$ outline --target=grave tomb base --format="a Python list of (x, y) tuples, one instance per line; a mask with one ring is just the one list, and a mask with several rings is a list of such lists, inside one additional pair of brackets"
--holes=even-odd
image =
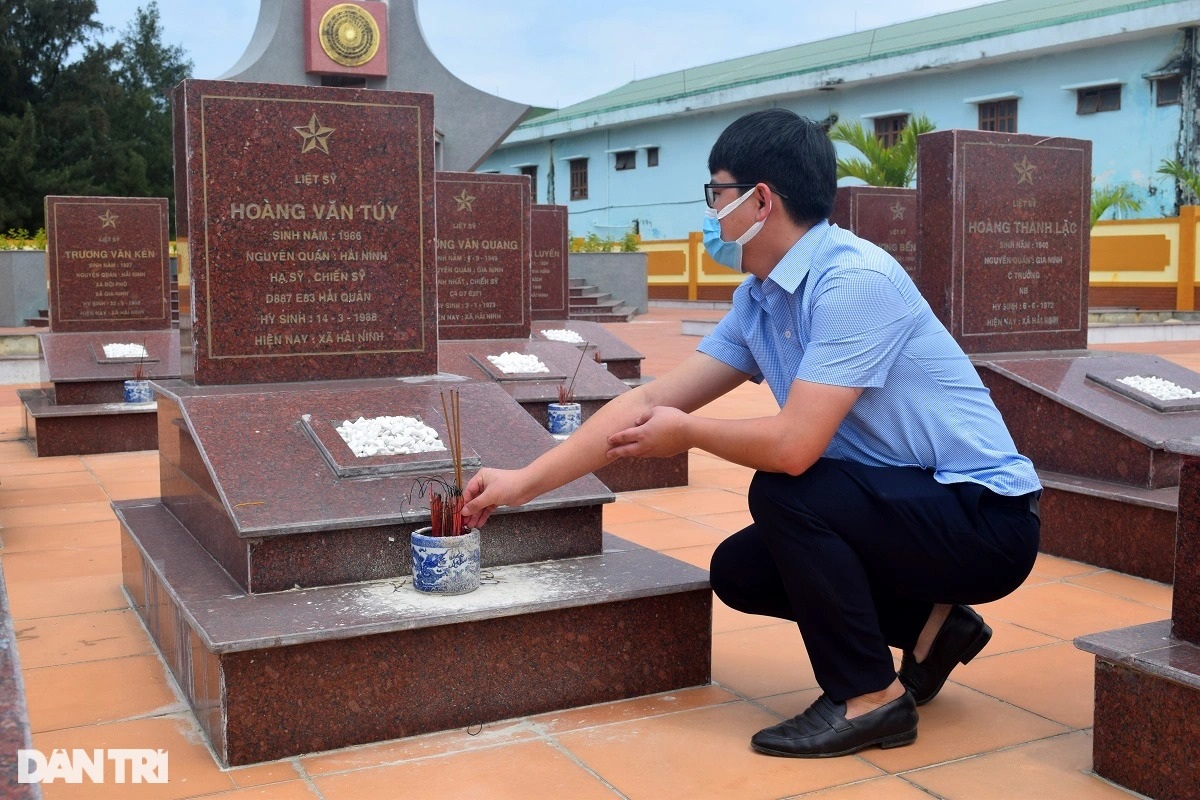
[[(18, 393), (25, 407), (25, 435), (38, 456), (81, 455), (156, 449), (157, 445), (156, 406), (152, 404), (124, 404), (124, 381), (133, 378), (139, 363), (147, 380), (179, 376), (179, 331), (171, 329), (146, 331), (119, 331), (39, 334), (39, 339), (51, 385), (37, 390), (23, 390)], [(105, 357), (104, 344), (130, 344), (143, 344), (149, 354), (146, 359)]]
[(429, 597), (415, 591), (408, 580), (396, 579), (247, 596), (161, 505), (128, 500), (114, 505), (122, 525), (124, 582), (132, 604), (145, 623), (223, 765), (234, 766), (506, 719), (705, 684), (710, 680), (711, 595), (704, 570), (608, 536), (603, 554), (495, 568), (478, 591), (456, 597)]
[(1200, 739), (1200, 722), (1195, 711), (1200, 704), (1200, 645), (1171, 637), (1171, 621), (1165, 620), (1081, 637), (1074, 642), (1078, 648), (1095, 655), (1095, 716), (1093, 726), (1093, 770), (1100, 776), (1156, 800), (1192, 800), (1200, 783), (1200, 762), (1195, 755), (1196, 744)]
[[(377, 471), (342, 478), (306, 431), (305, 416), (332, 427), (359, 417), (418, 416), (446, 438), (440, 392), (451, 387), (460, 390), (464, 453), (474, 452), (486, 467), (520, 467), (554, 445), (554, 438), (530, 418), (498, 385), (488, 382), (371, 379), (293, 384), (196, 387), (179, 380), (159, 383), (158, 420), (162, 503), (245, 591), (257, 593), (366, 580), (409, 574), (408, 533), (429, 523), (424, 480), (453, 478), (445, 465), (446, 453), (356, 458), (340, 438), (326, 443), (341, 462), (358, 462)], [(613, 495), (590, 476), (549, 492), (517, 511), (500, 508), (488, 523), (482, 554), (484, 567), (600, 553), (601, 544), (601, 508)], [(411, 471), (423, 462), (436, 466), (422, 474)], [(404, 463), (404, 470), (384, 471), (386, 463)]]
[(157, 448), (156, 404), (97, 403), (62, 406), (55, 402), (53, 389), (18, 390), (18, 395), (24, 406), (24, 435), (36, 456), (88, 455), (148, 450)]
[(1200, 441), (1193, 435), (1165, 443), (1168, 450), (1181, 456), (1175, 578), (1170, 619), (1084, 636), (1074, 640), (1078, 648), (1095, 655), (1095, 716), (1093, 728), (1093, 768), (1098, 775), (1156, 800), (1191, 800), (1200, 785), (1200, 763), (1195, 754), (1200, 735), (1200, 720), (1194, 711), (1200, 703)]
[(536, 321), (532, 327), (532, 339), (551, 341), (541, 334), (541, 330), (570, 330), (579, 334), (590, 347), (595, 347), (610, 374), (632, 386), (643, 382), (641, 367), (644, 355), (604, 328), (600, 323), (582, 320), (566, 320), (557, 319)]
[[(439, 361), (442, 371), (478, 379), (493, 380), (515, 399), (544, 430), (547, 422), (547, 404), (558, 401), (558, 387), (575, 375), (574, 392), (584, 420), (610, 400), (628, 390), (629, 386), (584, 353), (581, 361), (581, 345), (545, 340), (535, 326), (535, 339), (507, 339), (440, 342)], [(686, 486), (688, 482), (687, 452), (666, 458), (636, 459), (618, 459), (593, 473), (611, 490), (617, 492)], [(487, 360), (487, 355), (500, 355), (506, 351), (536, 355), (549, 370), (546, 380), (537, 378), (537, 372), (526, 375), (506, 375), (493, 367)]]
[(1200, 411), (1193, 409), (1195, 401), (1159, 401), (1148, 395), (1142, 400), (1118, 382), (1121, 378), (1155, 376), (1194, 390), (1200, 390), (1200, 374), (1150, 355), (1108, 353), (1101, 351), (1051, 351), (977, 355), (972, 358), (1018, 447), (1037, 466), (1045, 488), (1042, 500), (1042, 551), (1162, 582), (1172, 582), (1179, 487), (1180, 456), (1166, 447), (1167, 442), (1200, 430)]

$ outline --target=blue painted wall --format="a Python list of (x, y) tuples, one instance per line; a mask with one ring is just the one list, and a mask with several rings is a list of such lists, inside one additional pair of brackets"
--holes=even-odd
[[(563, 136), (551, 142), (545, 140), (501, 146), (479, 170), (518, 173), (512, 164), (538, 163), (538, 202), (548, 202), (548, 176), (553, 158), (555, 181), (553, 201), (568, 206), (572, 236), (592, 233), (619, 239), (637, 219), (643, 239), (679, 239), (700, 228), (703, 214), (702, 184), (709, 179), (706, 163), (709, 148), (724, 127), (746, 112), (778, 105), (818, 120), (835, 113), (845, 122), (893, 108), (928, 115), (939, 129), (978, 128), (977, 105), (962, 102), (968, 98), (1014, 91), (1018, 93), (1018, 132), (1093, 140), (1093, 173), (1097, 185), (1128, 183), (1143, 204), (1140, 218), (1174, 215), (1174, 182), (1155, 173), (1162, 160), (1176, 158), (1181, 105), (1155, 106), (1154, 85), (1143, 76), (1159, 71), (1180, 42), (1181, 34), (1171, 34), (944, 72), (932, 69), (826, 91), (772, 99), (713, 112), (686, 114)], [(1084, 115), (1076, 114), (1076, 93), (1061, 86), (1110, 79), (1123, 82), (1120, 110)], [(584, 156), (589, 159), (588, 199), (569, 202), (569, 167), (564, 157)], [(659, 146), (659, 167), (648, 168), (645, 150), (638, 150), (636, 170), (615, 171), (612, 150), (647, 145)], [(854, 151), (839, 144), (839, 155), (852, 155)]]

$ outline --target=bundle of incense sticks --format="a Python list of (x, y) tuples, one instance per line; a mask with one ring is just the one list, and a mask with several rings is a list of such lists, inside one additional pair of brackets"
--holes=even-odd
[[(558, 400), (560, 404), (566, 404), (574, 401), (574, 383), (580, 367), (586, 354), (589, 343), (585, 340), (576, 369), (569, 384), (560, 384), (558, 387)], [(598, 360), (598, 352), (596, 355)]]
[(453, 485), (445, 486), (446, 492), (445, 497), (435, 489), (431, 489), (430, 498), (431, 531), (433, 536), (455, 536), (467, 533), (466, 526), (461, 513), (463, 502), (462, 494), (463, 489), (460, 399), (458, 390), (452, 389), (449, 392), (450, 400), (448, 404), (445, 391), (441, 393), (443, 413), (447, 426), (447, 442), (454, 474)]

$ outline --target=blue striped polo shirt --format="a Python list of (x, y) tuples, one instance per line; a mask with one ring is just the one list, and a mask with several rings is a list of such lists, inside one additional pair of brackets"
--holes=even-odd
[(877, 466), (910, 466), (931, 470), (939, 483), (977, 482), (1002, 495), (1021, 495), (1041, 488), (1031, 461), (1017, 452), (1013, 440), (973, 365), (933, 312), (902, 267), (882, 249), (824, 221), (806, 232), (763, 281), (750, 276), (734, 293), (732, 309), (697, 349), (760, 381), (765, 379), (781, 407), (785, 404), (794, 380), (864, 389), (827, 448), (823, 456)]

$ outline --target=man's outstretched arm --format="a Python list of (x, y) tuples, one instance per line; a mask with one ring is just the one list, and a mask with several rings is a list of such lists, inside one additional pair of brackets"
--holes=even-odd
[(611, 435), (635, 425), (636, 421), (657, 407), (673, 408), (685, 413), (693, 411), (730, 391), (748, 379), (747, 375), (705, 354), (695, 353), (665, 375), (616, 397), (596, 412), (570, 437), (522, 469), (513, 470), (481, 469), (468, 483), (464, 491), (464, 514), (473, 528), (482, 525), (495, 507), (521, 505), (544, 493), (603, 467), (613, 458), (609, 441)]

